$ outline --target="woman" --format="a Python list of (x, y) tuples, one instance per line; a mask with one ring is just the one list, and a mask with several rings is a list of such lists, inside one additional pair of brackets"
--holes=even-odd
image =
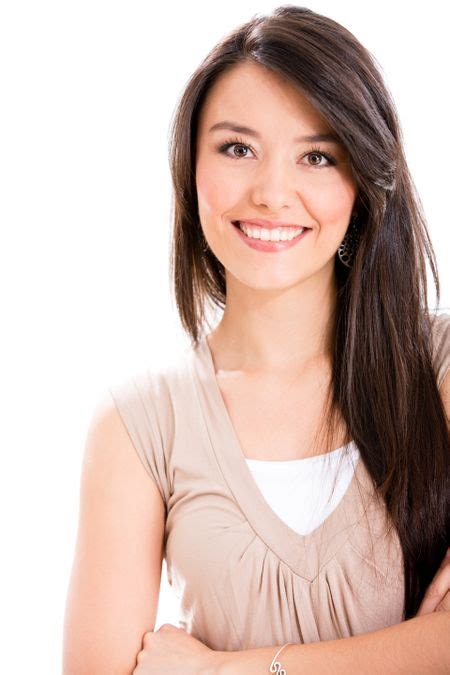
[[(94, 417), (87, 442), (78, 544), (66, 618), (66, 672), (126, 672), (136, 665), (133, 673), (264, 672), (326, 672), (321, 665), (338, 656), (335, 672), (360, 672), (370, 652), (374, 671), (392, 672), (443, 672), (450, 659), (444, 637), (449, 627), (448, 503), (450, 314), (432, 315), (427, 308), (426, 259), (430, 262), (439, 302), (439, 281), (433, 249), (405, 159), (395, 107), (371, 55), (345, 28), (328, 18), (301, 7), (283, 6), (236, 29), (215, 47), (189, 80), (174, 118), (171, 157), (175, 202), (171, 268), (178, 311), (192, 343), (172, 360), (113, 386)], [(162, 558), (180, 602), (181, 628), (166, 625), (154, 633)], [(207, 303), (225, 311), (215, 329), (205, 333)], [(421, 632), (421, 651), (412, 649), (414, 629)]]

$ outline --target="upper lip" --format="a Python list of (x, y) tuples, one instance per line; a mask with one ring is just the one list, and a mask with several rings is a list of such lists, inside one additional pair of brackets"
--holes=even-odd
[(274, 221), (263, 219), (240, 219), (238, 220), (234, 220), (233, 223), (239, 222), (248, 225), (253, 225), (263, 227), (267, 229), (274, 229), (280, 227), (288, 227), (301, 228), (306, 226), (296, 224), (284, 221)]

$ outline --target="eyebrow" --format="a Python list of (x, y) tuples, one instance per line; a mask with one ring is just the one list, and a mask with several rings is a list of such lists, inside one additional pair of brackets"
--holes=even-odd
[[(224, 129), (252, 136), (258, 139), (261, 139), (261, 134), (255, 130), (245, 126), (240, 125), (236, 123), (228, 121), (222, 121), (213, 125), (209, 130), (209, 132)], [(328, 141), (340, 143), (340, 138), (334, 133), (320, 133), (298, 137), (293, 139), (294, 142), (324, 142)]]

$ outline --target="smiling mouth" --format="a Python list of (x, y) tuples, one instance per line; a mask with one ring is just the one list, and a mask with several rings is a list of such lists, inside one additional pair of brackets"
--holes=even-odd
[(257, 241), (266, 242), (283, 242), (292, 241), (300, 236), (311, 228), (291, 226), (292, 225), (266, 228), (262, 226), (251, 223), (244, 222), (242, 225), (240, 221), (231, 221), (235, 228), (240, 230), (247, 238)]

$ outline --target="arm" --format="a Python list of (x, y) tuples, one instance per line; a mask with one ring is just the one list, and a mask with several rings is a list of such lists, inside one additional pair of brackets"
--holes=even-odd
[[(287, 675), (443, 675), (450, 673), (450, 611), (441, 611), (414, 618), (381, 630), (341, 639), (306, 644), (285, 646), (278, 658)], [(269, 667), (275, 654), (281, 645), (235, 652), (220, 652), (221, 665), (218, 672), (222, 675), (258, 675), (269, 672)]]
[[(287, 645), (277, 659), (286, 670), (286, 675), (329, 675), (350, 675), (354, 674), (381, 675), (445, 675), (450, 673), (450, 611), (448, 607), (449, 599), (444, 587), (448, 584), (447, 579), (442, 576), (444, 590), (440, 589), (440, 595), (445, 594), (444, 600), (440, 596), (439, 611), (421, 615), (381, 630), (343, 639), (299, 645)], [(275, 654), (282, 645), (275, 645), (270, 647), (234, 652), (220, 652), (221, 666), (218, 671), (224, 675), (238, 675), (242, 673), (249, 675), (269, 672), (269, 667)], [(440, 391), (447, 417), (450, 421), (450, 370), (441, 382)], [(423, 606), (429, 612), (436, 604), (432, 597), (426, 596)]]
[(111, 398), (109, 392), (96, 408), (87, 436), (81, 480), (78, 534), (66, 605), (64, 625), (63, 675), (130, 675), (136, 665), (136, 655), (141, 648), (143, 633), (154, 629), (160, 588), (165, 512), (164, 502), (156, 485), (145, 471)]

